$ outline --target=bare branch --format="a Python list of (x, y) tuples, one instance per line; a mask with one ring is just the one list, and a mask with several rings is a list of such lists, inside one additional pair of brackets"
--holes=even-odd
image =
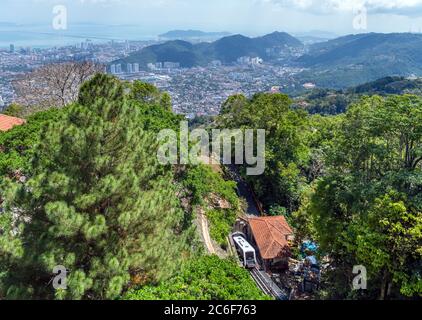
[(17, 96), (17, 103), (26, 107), (30, 110), (37, 109), (43, 109), (51, 107), (62, 107), (77, 100), (80, 86), (95, 73), (102, 72), (103, 66), (90, 62), (72, 63), (66, 63), (46, 65), (32, 72), (17, 80), (13, 83)]

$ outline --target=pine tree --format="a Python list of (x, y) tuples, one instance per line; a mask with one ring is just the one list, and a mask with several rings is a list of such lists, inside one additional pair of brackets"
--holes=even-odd
[[(114, 78), (99, 74), (83, 86), (78, 103), (68, 107), (61, 118), (43, 131), (32, 165), (32, 175), (27, 183), (18, 187), (10, 186), (4, 193), (8, 195), (7, 206), (9, 213), (23, 221), (17, 239), (12, 244), (0, 241), (0, 261), (2, 269), (7, 270), (0, 282), (0, 295), (7, 298), (112, 299), (117, 298), (134, 278), (142, 278), (145, 284), (157, 282), (170, 277), (178, 266), (183, 253), (189, 253), (188, 238), (189, 232), (183, 229), (184, 214), (175, 193), (172, 172), (156, 163), (156, 140), (153, 134), (142, 130), (137, 108), (124, 98), (124, 87)], [(54, 290), (52, 281), (56, 275), (52, 271), (58, 264), (67, 268), (67, 289)]]

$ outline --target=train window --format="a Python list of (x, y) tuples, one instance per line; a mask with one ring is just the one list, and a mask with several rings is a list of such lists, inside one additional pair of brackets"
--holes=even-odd
[(253, 252), (247, 252), (246, 255), (246, 261), (249, 262), (255, 262), (255, 257)]

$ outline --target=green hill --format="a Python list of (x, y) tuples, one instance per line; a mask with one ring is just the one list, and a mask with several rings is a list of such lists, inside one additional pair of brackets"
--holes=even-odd
[(179, 40), (171, 41), (162, 44), (149, 46), (140, 51), (133, 54), (128, 57), (112, 62), (115, 63), (138, 63), (145, 68), (148, 63), (163, 62), (180, 62), (182, 67), (191, 67), (200, 63), (200, 57), (195, 53), (193, 49), (193, 45), (189, 42)]
[(180, 40), (166, 42), (162, 44), (150, 46), (132, 54), (128, 57), (118, 60), (112, 62), (112, 64), (138, 63), (145, 69), (148, 63), (165, 62), (173, 62), (180, 63), (180, 67), (189, 67), (206, 65), (214, 60), (219, 60), (223, 63), (228, 64), (234, 63), (239, 58), (243, 56), (260, 57), (264, 59), (272, 59), (267, 53), (267, 49), (280, 49), (280, 51), (290, 48), (298, 48), (304, 46), (300, 41), (286, 33), (280, 32), (276, 32), (262, 37), (252, 38), (240, 35), (236, 35), (225, 37), (214, 42), (194, 44)]
[(383, 96), (392, 95), (413, 94), (422, 96), (422, 78), (410, 79), (403, 77), (385, 77), (372, 82), (370, 82), (343, 90), (329, 89), (315, 89), (299, 96), (295, 97), (295, 108), (303, 109), (313, 114), (315, 113), (324, 114), (337, 114), (345, 112), (347, 108), (351, 103), (356, 102), (363, 96), (379, 95)]
[(300, 75), (301, 80), (314, 82), (321, 87), (332, 87), (341, 89), (388, 76), (408, 76), (415, 74), (422, 77), (422, 35), (418, 34), (402, 33), (383, 34), (375, 33), (368, 34), (350, 35), (310, 46), (308, 54), (301, 57), (297, 61), (300, 65), (309, 69)]
[(369, 62), (384, 63), (384, 62), (393, 63), (414, 62), (419, 68), (422, 61), (422, 35), (418, 34), (403, 33), (385, 34), (370, 33), (368, 34), (352, 35), (331, 40), (324, 43), (319, 43), (311, 46), (309, 55), (304, 56), (299, 60), (307, 66), (332, 66), (338, 64), (352, 63), (355, 64), (365, 64)]

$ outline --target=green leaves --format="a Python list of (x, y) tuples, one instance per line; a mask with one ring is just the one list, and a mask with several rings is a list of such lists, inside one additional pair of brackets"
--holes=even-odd
[(270, 298), (262, 294), (246, 270), (239, 267), (235, 262), (228, 260), (223, 260), (215, 256), (205, 256), (192, 259), (183, 266), (180, 276), (174, 278), (155, 287), (151, 286), (147, 286), (143, 287), (138, 290), (132, 290), (123, 297), (124, 300), (268, 300)]
[[(193, 205), (199, 205), (205, 208), (210, 224), (210, 232), (211, 236), (218, 244), (224, 248), (227, 246), (227, 238), (238, 216), (240, 207), (239, 199), (236, 193), (236, 183), (233, 181), (227, 181), (222, 177), (220, 173), (213, 171), (210, 166), (202, 165), (191, 167), (188, 168), (183, 181), (184, 185), (191, 193)], [(228, 202), (224, 208), (219, 208), (219, 201)]]
[[(124, 87), (122, 83), (116, 78), (103, 74), (97, 74), (90, 80), (86, 82), (81, 86), (78, 101), (79, 104), (85, 106), (92, 106), (96, 100), (101, 99), (108, 101), (122, 101), (124, 97)], [(105, 110), (98, 109), (101, 112)]]
[(420, 195), (422, 191), (421, 166), (418, 159), (422, 142), (422, 98), (405, 95), (385, 98), (377, 97), (364, 98), (358, 103), (352, 106), (342, 119), (327, 154), (327, 173), (318, 183), (309, 208), (312, 214), (322, 250), (336, 257), (335, 262), (339, 265), (344, 261), (366, 265), (373, 290), (366, 293), (371, 297), (378, 297), (375, 289), (380, 291), (379, 296), (385, 297), (388, 285), (392, 285), (391, 294), (404, 294), (409, 297), (421, 295), (420, 287), (421, 259), (420, 250), (422, 241), (421, 234), (422, 209)]
[(185, 186), (192, 192), (193, 200), (193, 204), (203, 204), (205, 199), (212, 193), (221, 197), (228, 201), (234, 207), (238, 207), (238, 198), (236, 192), (236, 183), (232, 181), (225, 181), (219, 173), (213, 172), (210, 166), (203, 165), (199, 165), (190, 168), (187, 171), (184, 181)]
[(92, 241), (102, 236), (107, 234), (107, 229), (106, 220), (105, 216), (101, 215), (96, 215), (92, 222), (91, 221), (84, 224), (82, 231), (85, 236), (87, 240)]
[(0, 153), (0, 176), (11, 175), (17, 170), (21, 170), (24, 174), (28, 172), (30, 163), (36, 146), (39, 141), (39, 135), (42, 129), (52, 121), (58, 118), (61, 110), (53, 108), (47, 111), (37, 113), (27, 118), (27, 123), (22, 126), (17, 126), (6, 132), (0, 132), (0, 149), (2, 150)]
[[(37, 299), (115, 299), (128, 286), (132, 275), (146, 275), (149, 282), (156, 282), (170, 277), (179, 266), (183, 256), (189, 256), (190, 226), (184, 224), (184, 214), (175, 193), (173, 171), (159, 165), (156, 158), (157, 148), (154, 134), (145, 130), (144, 120), (156, 116), (143, 114), (139, 103), (130, 98), (124, 84), (115, 78), (98, 74), (82, 86), (78, 103), (66, 107), (55, 121), (43, 128), (38, 136), (33, 132), (37, 147), (32, 149), (33, 161), (28, 167), (29, 179), (25, 184), (5, 185), (8, 214), (18, 212), (23, 221), (23, 228), (10, 240), (10, 233), (0, 235), (0, 266), (7, 271), (0, 284), (0, 296), (9, 298), (8, 292), (19, 295), (21, 287), (26, 286), (25, 297)], [(53, 268), (58, 265), (64, 265), (68, 271), (68, 290), (54, 290), (51, 284)], [(153, 109), (158, 108), (167, 119), (178, 119), (171, 112), (144, 101), (144, 106)], [(11, 247), (6, 246), (6, 239)]]
[(254, 177), (248, 177), (248, 181), (252, 184), (259, 198), (268, 208), (274, 205), (280, 205), (292, 212), (297, 209), (299, 203), (300, 191), (305, 181), (301, 171), (305, 171), (310, 158), (310, 150), (308, 144), (309, 127), (307, 114), (302, 111), (290, 109), (292, 102), (288, 95), (278, 94), (259, 93), (248, 99), (241, 95), (232, 96), (224, 104), (220, 115), (217, 120), (219, 126), (224, 128), (261, 129), (266, 129), (266, 144), (265, 149), (266, 169), (263, 175)]
[(80, 230), (86, 219), (82, 214), (76, 213), (75, 208), (69, 206), (64, 202), (50, 202), (45, 205), (45, 209), (46, 217), (52, 222), (54, 222), (54, 225), (50, 227), (49, 232), (57, 236), (62, 236), (66, 237), (75, 236)]

